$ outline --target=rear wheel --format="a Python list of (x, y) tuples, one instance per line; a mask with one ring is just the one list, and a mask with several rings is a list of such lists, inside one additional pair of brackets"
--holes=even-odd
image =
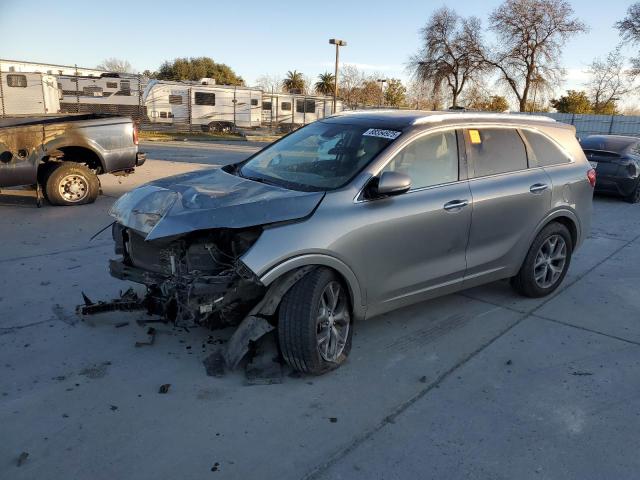
[(96, 199), (99, 193), (99, 181), (96, 175), (84, 165), (72, 162), (62, 162), (57, 165), (53, 165), (48, 168), (46, 172), (45, 185), (45, 195), (48, 201), (54, 205), (75, 205), (93, 203)]
[(634, 189), (629, 195), (623, 198), (628, 202), (631, 203), (639, 203), (640, 201), (640, 181), (637, 182)]
[(557, 289), (566, 275), (571, 260), (573, 245), (570, 233), (565, 225), (554, 222), (546, 226), (537, 236), (532, 244), (520, 270), (516, 276), (511, 279), (512, 287), (521, 294), (528, 297), (542, 297), (548, 295)]
[(304, 373), (319, 374), (338, 367), (345, 362), (350, 351), (353, 331), (348, 293), (338, 277), (333, 271), (325, 268), (319, 268), (309, 273), (295, 284), (283, 298), (279, 312), (278, 338), (281, 350), (285, 360), (293, 369)]

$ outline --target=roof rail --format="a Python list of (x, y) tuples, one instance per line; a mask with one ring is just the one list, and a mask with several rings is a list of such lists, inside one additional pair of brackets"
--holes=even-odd
[(505, 114), (491, 113), (467, 112), (460, 112), (458, 113), (448, 113), (429, 115), (416, 119), (413, 123), (414, 125), (434, 123), (455, 119), (485, 119), (508, 120), (512, 120), (515, 118), (521, 117), (536, 121), (551, 122), (556, 122), (556, 120), (550, 117), (538, 115), (532, 115), (520, 113), (509, 113)]

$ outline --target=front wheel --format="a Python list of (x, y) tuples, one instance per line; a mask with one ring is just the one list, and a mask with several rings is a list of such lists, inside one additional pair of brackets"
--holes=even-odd
[(57, 165), (52, 164), (46, 171), (45, 188), (45, 195), (48, 201), (54, 205), (75, 205), (93, 203), (96, 199), (99, 193), (99, 181), (96, 175), (84, 165), (72, 162), (62, 162)]
[(535, 298), (549, 295), (558, 288), (565, 276), (569, 267), (573, 248), (572, 239), (567, 227), (557, 222), (553, 222), (546, 226), (536, 237), (532, 244), (520, 270), (516, 276), (511, 279), (512, 285), (517, 292), (525, 296)]
[(353, 332), (353, 324), (350, 310), (349, 295), (339, 278), (333, 271), (325, 268), (319, 268), (310, 272), (295, 284), (283, 298), (279, 311), (278, 335), (280, 347), (285, 360), (293, 369), (304, 373), (319, 374), (338, 367), (345, 362), (350, 351)]

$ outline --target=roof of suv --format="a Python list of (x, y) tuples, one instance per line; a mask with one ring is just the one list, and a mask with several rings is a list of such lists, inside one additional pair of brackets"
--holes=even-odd
[(431, 111), (410, 110), (370, 110), (366, 111), (344, 111), (327, 118), (340, 122), (348, 122), (367, 123), (371, 122), (401, 129), (415, 125), (422, 125), (440, 123), (452, 123), (474, 121), (527, 124), (544, 124), (555, 123), (555, 120), (549, 117), (514, 113), (503, 114), (499, 113), (469, 112)]

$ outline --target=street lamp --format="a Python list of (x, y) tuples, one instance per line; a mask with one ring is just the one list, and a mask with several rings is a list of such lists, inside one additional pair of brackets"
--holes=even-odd
[(386, 81), (387, 83), (387, 79), (377, 79), (377, 82), (380, 82), (381, 87), (381, 91), (380, 102), (379, 107), (383, 106), (384, 102), (384, 93), (383, 86)]
[(333, 101), (333, 113), (336, 113), (337, 98), (338, 86), (338, 76), (339, 54), (339, 46), (347, 46), (347, 42), (343, 40), (333, 38), (329, 40), (329, 44), (335, 45), (335, 53), (336, 51), (335, 60), (334, 88)]

